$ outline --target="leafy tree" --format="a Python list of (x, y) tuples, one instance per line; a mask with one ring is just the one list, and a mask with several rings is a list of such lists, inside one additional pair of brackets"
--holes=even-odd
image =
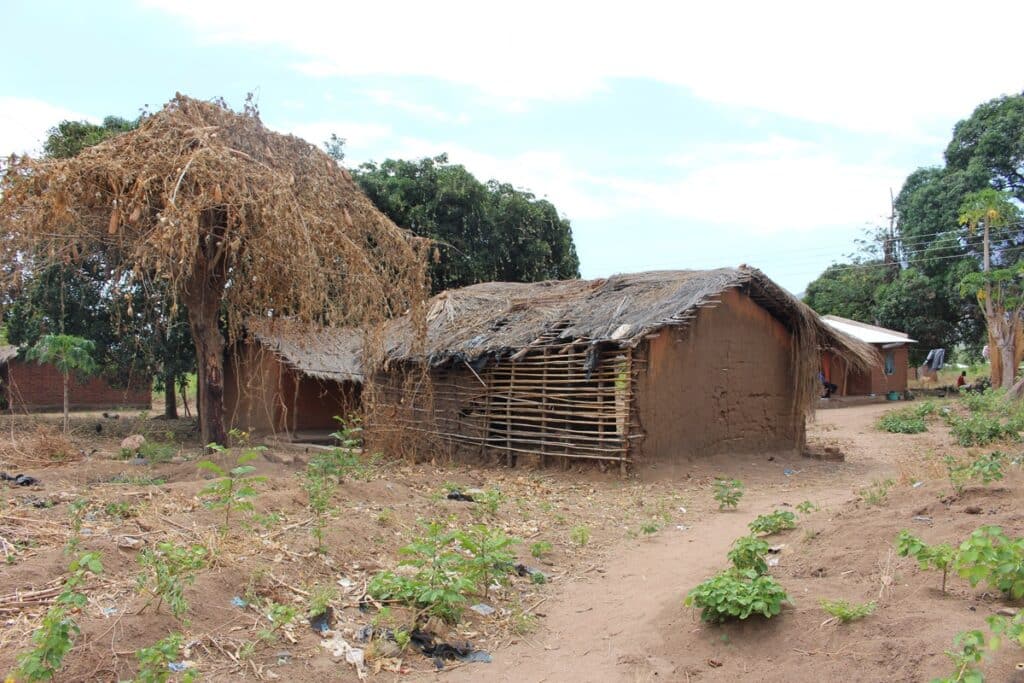
[(998, 352), (999, 362), (992, 365), (992, 384), (1008, 389), (1012, 387), (1021, 358), (1018, 353), (1018, 338), (1021, 331), (1021, 314), (1024, 309), (1024, 292), (1021, 288), (1020, 276), (1024, 262), (1019, 261), (1014, 266), (990, 270), (990, 241), (1015, 228), (1021, 221), (1020, 211), (1006, 192), (987, 188), (967, 195), (962, 203), (959, 219), (960, 223), (967, 226), (970, 234), (983, 232), (983, 272), (970, 274), (964, 278), (962, 288), (965, 293), (975, 292), (984, 311), (990, 339), (993, 343), (993, 355)]
[(879, 260), (871, 260), (831, 265), (815, 280), (808, 285), (803, 301), (820, 314), (825, 315), (829, 314), (869, 323), (876, 321), (877, 298), (878, 291), (885, 283), (885, 271)]
[(69, 428), (69, 389), (70, 375), (74, 372), (81, 376), (87, 376), (96, 372), (96, 364), (92, 357), (95, 346), (92, 341), (71, 335), (45, 335), (27, 351), (26, 358), (31, 361), (36, 361), (40, 364), (53, 364), (62, 375), (63, 379), (63, 428), (66, 433)]
[[(123, 386), (142, 377), (156, 376), (158, 388), (165, 389), (165, 417), (177, 418), (175, 387), (187, 384), (187, 374), (195, 370), (194, 350), (188, 328), (186, 311), (180, 307), (175, 310), (166, 289), (154, 281), (116, 282), (111, 280), (114, 269), (106, 252), (96, 252), (78, 260), (63, 262), (23, 273), (16, 288), (5, 293), (4, 320), (10, 330), (10, 343), (31, 347), (45, 334), (58, 332), (76, 335), (92, 340), (96, 346), (93, 356), (102, 375), (113, 384)], [(51, 128), (43, 149), (49, 159), (66, 159), (76, 156), (84, 149), (136, 128), (140, 121), (107, 116), (101, 125), (80, 121), (64, 121)]]
[(354, 172), (358, 182), (374, 203), (397, 224), (434, 241), (437, 246), (436, 258), (430, 269), (432, 288), (435, 292), (486, 281), (533, 281), (579, 277), (579, 264), (568, 220), (561, 217), (552, 203), (493, 179), (484, 185), (461, 165), (449, 163), (447, 155), (443, 155), (413, 161), (388, 159), (381, 163), (365, 163)]

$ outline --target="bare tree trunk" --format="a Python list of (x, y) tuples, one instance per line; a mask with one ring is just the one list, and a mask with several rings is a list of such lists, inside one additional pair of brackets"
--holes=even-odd
[(223, 360), (225, 342), (218, 327), (218, 305), (206, 306), (199, 302), (188, 302), (190, 320), (197, 357), (197, 398), (201, 437), (204, 444), (214, 443), (227, 444), (227, 435), (224, 420), (224, 383)]
[(163, 379), (164, 385), (164, 417), (168, 419), (178, 419), (177, 404), (177, 399), (175, 391), (175, 377), (172, 375), (165, 375)]
[(1000, 386), (1008, 390), (1013, 387), (1015, 380), (1014, 354), (1015, 350), (1014, 345), (1005, 343), (1000, 344), (999, 352), (1003, 369)]
[(63, 430), (65, 434), (69, 432), (69, 373), (63, 373)]

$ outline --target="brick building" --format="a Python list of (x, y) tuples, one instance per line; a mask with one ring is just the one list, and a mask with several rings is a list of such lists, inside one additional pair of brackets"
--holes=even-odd
[(881, 396), (893, 391), (901, 393), (907, 390), (909, 359), (909, 344), (917, 342), (904, 333), (832, 315), (822, 316), (823, 322), (834, 330), (872, 346), (878, 351), (880, 361), (867, 369), (851, 368), (846, 360), (827, 351), (822, 354), (822, 371), (826, 379), (837, 386), (836, 396)]
[[(20, 411), (38, 411), (63, 410), (63, 376), (53, 365), (30, 362), (18, 358), (18, 348), (13, 346), (0, 346), (0, 407)], [(121, 408), (147, 409), (151, 408), (151, 391), (152, 381), (150, 377), (141, 378), (125, 387), (115, 387), (103, 377), (92, 377), (83, 382), (73, 377), (69, 385), (70, 408), (74, 410), (97, 410)]]

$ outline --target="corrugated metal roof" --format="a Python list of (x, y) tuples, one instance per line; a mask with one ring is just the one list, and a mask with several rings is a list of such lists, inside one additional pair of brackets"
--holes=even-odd
[(916, 340), (911, 338), (905, 333), (848, 319), (832, 315), (826, 315), (821, 317), (825, 323), (834, 329), (869, 344), (883, 344), (916, 343)]

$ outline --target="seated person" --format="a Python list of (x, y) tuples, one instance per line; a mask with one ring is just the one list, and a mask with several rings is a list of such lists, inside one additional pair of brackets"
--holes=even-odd
[(962, 371), (956, 382), (956, 386), (958, 390), (962, 390), (967, 384), (966, 377), (966, 371)]
[(819, 371), (819, 380), (823, 386), (824, 393), (821, 398), (829, 399), (833, 393), (838, 390), (838, 386), (835, 384), (828, 381), (822, 371)]

